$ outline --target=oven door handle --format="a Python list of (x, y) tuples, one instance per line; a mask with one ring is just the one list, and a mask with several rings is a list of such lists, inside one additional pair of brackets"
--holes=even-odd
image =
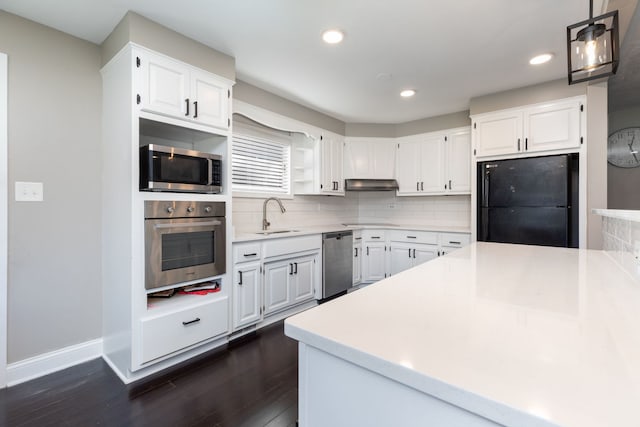
[(203, 227), (219, 226), (223, 222), (215, 220), (217, 221), (190, 222), (186, 223), (167, 223), (155, 224), (153, 228), (157, 229), (184, 228)]

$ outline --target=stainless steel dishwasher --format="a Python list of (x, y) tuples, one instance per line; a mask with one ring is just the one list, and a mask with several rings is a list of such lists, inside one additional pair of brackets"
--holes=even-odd
[(352, 231), (338, 231), (340, 232), (323, 233), (323, 274), (322, 297), (323, 300), (345, 293), (352, 286), (353, 272), (352, 262), (353, 240), (353, 235)]

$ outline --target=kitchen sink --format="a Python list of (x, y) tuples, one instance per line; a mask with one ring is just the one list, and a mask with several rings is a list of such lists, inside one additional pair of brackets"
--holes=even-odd
[(268, 230), (266, 231), (259, 231), (254, 234), (267, 235), (275, 234), (284, 233), (299, 232), (299, 230)]

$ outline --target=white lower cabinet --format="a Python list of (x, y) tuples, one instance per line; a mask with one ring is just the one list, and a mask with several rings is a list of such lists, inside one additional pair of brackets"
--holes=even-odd
[(145, 363), (183, 349), (214, 337), (228, 332), (228, 298), (209, 298), (203, 303), (179, 311), (164, 313), (162, 315), (146, 317), (141, 319), (141, 363)]
[(233, 276), (234, 280), (233, 291), (233, 328), (236, 329), (259, 322), (262, 318), (262, 300), (261, 296), (262, 286), (261, 266), (260, 262), (250, 262), (235, 265)]
[(364, 230), (362, 234), (362, 282), (373, 282), (381, 280), (387, 277), (387, 269), (386, 265), (387, 251), (385, 230)]
[(234, 269), (233, 329), (237, 330), (260, 322), (271, 315), (314, 300), (321, 278), (321, 251), (322, 245), (321, 234), (285, 238), (275, 238), (267, 240), (237, 243), (233, 245)]
[(361, 232), (357, 231), (353, 233), (353, 252), (352, 256), (353, 268), (353, 278), (352, 282), (354, 286), (358, 284), (362, 281), (362, 261), (363, 257), (362, 250), (362, 236)]
[[(369, 284), (375, 282), (446, 254), (469, 244), (471, 239), (469, 233), (444, 233), (438, 232), (392, 229), (394, 230), (362, 230), (361, 284)], [(354, 284), (358, 273), (354, 271)], [(358, 268), (354, 261), (354, 269)]]
[(438, 234), (433, 232), (416, 231), (408, 230), (395, 230), (388, 232), (390, 260), (390, 276), (435, 258), (438, 256)]
[(318, 265), (318, 254), (313, 254), (272, 262), (268, 262), (264, 264), (265, 277), (264, 286), (264, 293), (265, 297), (264, 306), (264, 311), (265, 315), (278, 311), (301, 302), (313, 299), (315, 294), (316, 280)]

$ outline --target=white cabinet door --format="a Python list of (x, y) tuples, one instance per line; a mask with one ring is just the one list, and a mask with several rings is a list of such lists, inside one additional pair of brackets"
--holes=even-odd
[(470, 193), (471, 189), (470, 179), (471, 163), (471, 139), (470, 130), (453, 133), (447, 136), (446, 144), (446, 159), (447, 179), (445, 183), (449, 192), (462, 193)]
[(315, 282), (317, 262), (316, 261), (317, 256), (306, 256), (289, 260), (293, 265), (293, 277), (291, 289), (291, 302), (294, 303), (302, 302), (313, 298), (315, 294)]
[(265, 275), (264, 284), (264, 313), (267, 314), (287, 307), (290, 303), (290, 283), (293, 272), (293, 265), (287, 260), (264, 264)]
[(395, 169), (396, 143), (394, 138), (347, 138), (344, 145), (344, 179), (395, 179)]
[(395, 179), (396, 155), (396, 143), (394, 139), (382, 140), (373, 141), (372, 145), (373, 149), (372, 156), (372, 163), (371, 178), (378, 179)]
[(416, 266), (433, 259), (438, 256), (438, 247), (435, 245), (415, 245), (413, 249), (413, 266)]
[(420, 194), (420, 180), (419, 176), (420, 170), (420, 143), (416, 141), (399, 142), (397, 153), (397, 178), (398, 186), (397, 195), (413, 195)]
[(261, 285), (260, 262), (237, 264), (234, 269), (233, 284), (233, 323), (234, 329), (252, 324), (261, 320)]
[(580, 121), (581, 117), (581, 106), (582, 102), (579, 100), (569, 100), (571, 101), (558, 102), (547, 105), (540, 106), (525, 110), (524, 119), (524, 128), (525, 142), (524, 149), (527, 151), (541, 151), (570, 148), (576, 148), (580, 146), (581, 125)]
[(444, 180), (445, 176), (444, 136), (437, 136), (433, 137), (429, 137), (420, 143), (420, 193), (441, 193), (445, 191)]
[(140, 65), (142, 70), (141, 89), (141, 101), (140, 105), (143, 110), (160, 114), (185, 118), (189, 102), (189, 69), (182, 64), (162, 56), (150, 55), (140, 56)]
[(363, 261), (364, 265), (363, 272), (363, 281), (368, 282), (373, 282), (381, 280), (386, 277), (386, 248), (384, 242), (364, 242), (363, 246), (364, 254)]
[(372, 163), (372, 146), (371, 142), (365, 139), (348, 139), (345, 143), (344, 160), (344, 174), (346, 179), (367, 179), (372, 178), (371, 161)]
[(191, 100), (193, 111), (190, 111), (193, 120), (200, 123), (220, 128), (227, 129), (230, 123), (229, 121), (228, 102), (230, 93), (228, 87), (205, 73), (195, 70), (191, 72)]
[(320, 146), (321, 157), (320, 161), (321, 165), (321, 192), (327, 194), (340, 195), (344, 195), (343, 162), (343, 140), (341, 136), (330, 134), (325, 134), (321, 137)]
[(412, 245), (400, 243), (390, 245), (390, 275), (393, 275), (410, 268), (413, 266), (413, 256)]
[(520, 152), (523, 147), (522, 135), (523, 131), (522, 124), (523, 120), (521, 111), (516, 111), (487, 116), (476, 119), (475, 126), (475, 131), (477, 156), (489, 156), (514, 153)]
[(362, 245), (361, 241), (355, 242), (354, 240), (353, 247), (353, 278), (352, 282), (354, 285), (360, 283), (362, 279)]

